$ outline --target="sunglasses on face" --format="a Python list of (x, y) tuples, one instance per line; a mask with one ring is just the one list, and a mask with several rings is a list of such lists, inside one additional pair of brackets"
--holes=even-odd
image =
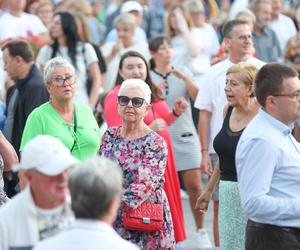
[(130, 97), (124, 96), (118, 96), (118, 101), (119, 105), (123, 106), (127, 106), (131, 100), (131, 102), (133, 107), (138, 108), (142, 106), (145, 102), (145, 99), (138, 97), (128, 98)]

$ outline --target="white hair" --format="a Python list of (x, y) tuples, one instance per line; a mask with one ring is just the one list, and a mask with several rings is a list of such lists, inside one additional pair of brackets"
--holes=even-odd
[(70, 64), (67, 60), (62, 57), (54, 57), (47, 62), (44, 68), (44, 79), (45, 83), (49, 83), (51, 81), (51, 77), (54, 71), (58, 68), (69, 68), (74, 76), (75, 74), (75, 70), (72, 64)]
[(124, 91), (124, 90), (129, 89), (133, 89), (138, 88), (143, 92), (144, 96), (144, 98), (147, 104), (150, 104), (151, 102), (151, 90), (148, 84), (143, 81), (144, 80), (136, 79), (130, 79), (123, 81), (120, 89), (118, 93), (118, 96), (121, 96)]

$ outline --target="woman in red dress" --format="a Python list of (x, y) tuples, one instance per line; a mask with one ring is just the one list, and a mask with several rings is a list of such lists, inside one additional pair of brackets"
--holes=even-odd
[(109, 92), (104, 101), (104, 109), (105, 119), (108, 127), (119, 126), (122, 121), (117, 112), (117, 96), (122, 82), (128, 79), (135, 78), (143, 80), (148, 84), (152, 92), (152, 107), (148, 114), (144, 120), (146, 124), (164, 138), (168, 147), (168, 152), (167, 165), (165, 173), (165, 182), (164, 189), (167, 195), (171, 211), (175, 235), (176, 242), (184, 241), (186, 238), (183, 215), (182, 205), (180, 195), (180, 187), (174, 158), (174, 154), (170, 135), (166, 127), (173, 122), (185, 111), (187, 104), (183, 98), (180, 98), (175, 101), (173, 110), (170, 112), (166, 103), (161, 97), (160, 91), (152, 82), (150, 77), (148, 64), (142, 55), (134, 51), (130, 51), (122, 55), (120, 62), (118, 74), (115, 87)]

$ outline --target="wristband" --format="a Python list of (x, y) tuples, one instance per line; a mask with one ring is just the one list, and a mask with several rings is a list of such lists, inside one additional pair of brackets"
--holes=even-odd
[(179, 117), (180, 115), (177, 114), (174, 110), (173, 108), (172, 112), (175, 117)]
[(208, 151), (208, 149), (207, 148), (203, 148), (202, 150), (201, 148), (201, 152)]

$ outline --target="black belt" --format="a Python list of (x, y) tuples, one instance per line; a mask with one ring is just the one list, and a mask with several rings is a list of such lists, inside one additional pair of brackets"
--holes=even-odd
[(256, 222), (249, 220), (248, 219), (247, 226), (253, 227), (257, 227), (267, 229), (272, 229), (285, 231), (291, 233), (296, 233), (300, 235), (300, 228), (290, 227), (285, 227), (268, 224), (265, 224)]

